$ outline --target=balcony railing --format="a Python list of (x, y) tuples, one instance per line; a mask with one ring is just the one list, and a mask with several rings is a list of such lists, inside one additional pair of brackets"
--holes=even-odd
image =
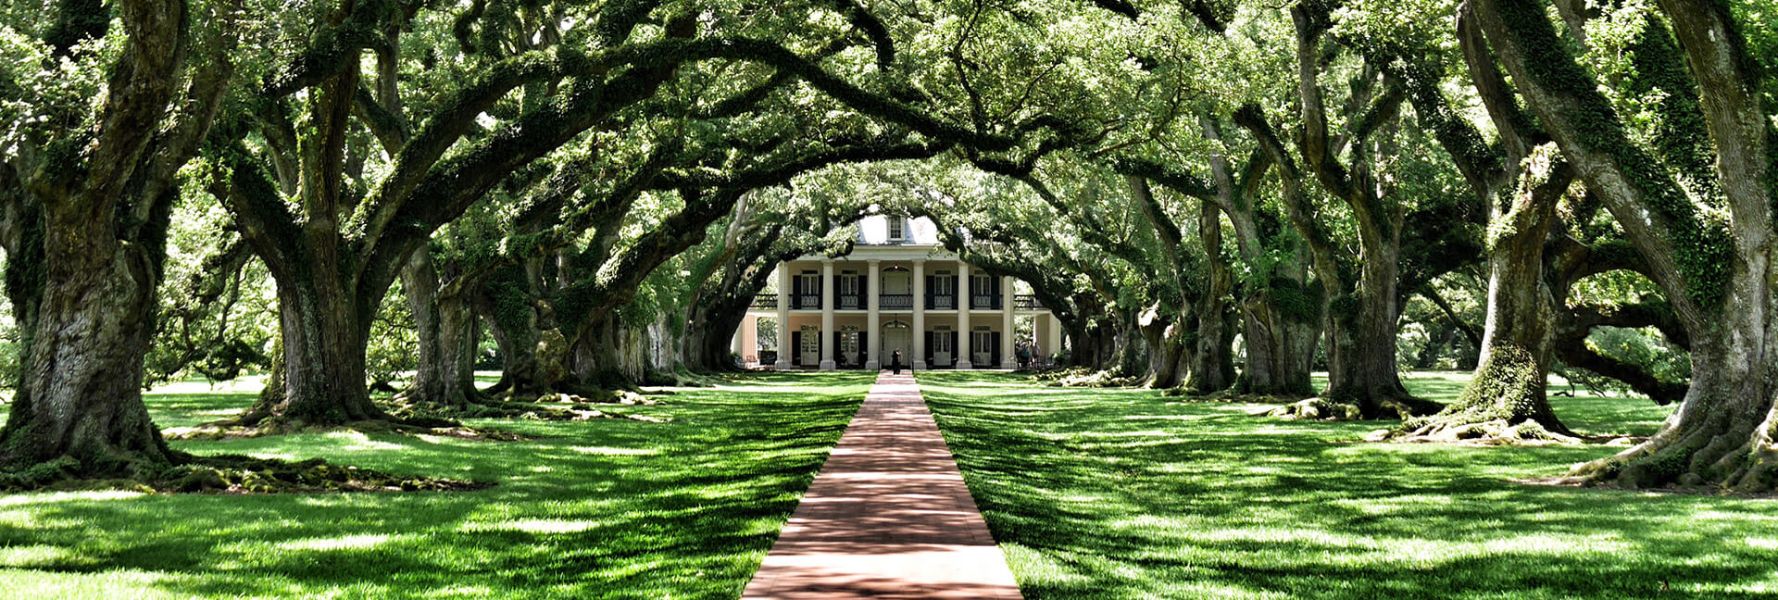
[(881, 294), (879, 297), (879, 306), (881, 310), (911, 310), (913, 306), (913, 294)]
[[(915, 297), (911, 294), (880, 294), (879, 299), (880, 310), (903, 311), (912, 309)], [(956, 297), (952, 295), (928, 294), (925, 305), (928, 310), (956, 310)], [(841, 295), (836, 298), (836, 310), (861, 310), (867, 308), (865, 295)], [(798, 295), (791, 297), (791, 308), (802, 310), (821, 310), (820, 295)], [(976, 295), (972, 297), (971, 309), (1000, 310), (1002, 302), (999, 296), (987, 295)], [(1014, 310), (1042, 310), (1046, 307), (1035, 295), (1021, 294), (1014, 297)], [(778, 309), (778, 297), (774, 294), (761, 294), (754, 297), (750, 305), (754, 309)]]

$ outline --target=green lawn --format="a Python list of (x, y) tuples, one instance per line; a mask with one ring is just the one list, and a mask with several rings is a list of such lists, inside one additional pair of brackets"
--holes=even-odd
[[(1515, 479), (1558, 475), (1570, 464), (1613, 452), (1607, 447), (1515, 448), (1364, 444), (1357, 440), (1385, 423), (1286, 422), (1247, 414), (1262, 407), (1167, 398), (1150, 391), (1052, 388), (1008, 374), (922, 372), (922, 388), (1027, 598), (1486, 598), (1771, 597), (1778, 594), (1778, 501), (1552, 487), (1514, 483)], [(1570, 425), (1592, 433), (1650, 433), (1668, 411), (1638, 398), (1554, 398), (1557, 411)], [(1408, 385), (1427, 396), (1447, 401), (1461, 388), (1466, 374), (1416, 374)]]
[[(409, 474), (498, 482), (492, 489), (473, 492), (229, 496), (207, 495), (145, 495), (127, 491), (0, 495), (0, 598), (303, 597), (381, 598), (394, 597), (728, 598), (739, 594), (859, 403), (870, 379), (861, 373), (738, 376), (719, 388), (682, 390), (660, 405), (612, 409), (672, 418), (667, 424), (618, 419), (586, 422), (476, 421), (472, 425), (508, 428), (534, 437), (526, 442), (501, 442), (343, 432), (176, 444), (197, 453), (239, 453), (289, 459), (325, 457), (337, 463)], [(188, 384), (147, 396), (149, 405), (162, 426), (189, 425), (232, 413), (253, 401), (249, 389), (212, 393), (202, 385)]]

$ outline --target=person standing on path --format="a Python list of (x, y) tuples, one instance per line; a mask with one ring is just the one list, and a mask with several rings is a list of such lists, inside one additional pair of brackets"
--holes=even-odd
[(900, 348), (893, 351), (891, 359), (891, 366), (893, 374), (899, 375), (901, 373), (902, 365), (902, 354)]

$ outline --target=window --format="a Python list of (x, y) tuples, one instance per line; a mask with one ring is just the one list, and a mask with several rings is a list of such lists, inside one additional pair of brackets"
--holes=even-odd
[(815, 271), (803, 271), (798, 277), (800, 282), (799, 289), (799, 297), (795, 299), (794, 308), (803, 309), (817, 309), (822, 308), (822, 294), (821, 275)]
[(993, 344), (993, 332), (986, 326), (978, 326), (972, 331), (971, 340), (971, 347), (973, 353), (980, 354), (988, 354), (992, 352)]
[(855, 271), (848, 270), (841, 273), (836, 279), (839, 309), (859, 309), (863, 308), (860, 303), (860, 289), (863, 277), (858, 276)]
[(935, 326), (932, 338), (933, 345), (932, 352), (938, 354), (947, 354), (951, 353), (950, 332), (949, 326)]
[(929, 292), (930, 296), (929, 309), (943, 310), (956, 308), (955, 300), (956, 284), (955, 276), (947, 271), (937, 271), (932, 278), (932, 288)]
[(898, 216), (888, 216), (889, 240), (900, 241), (905, 240), (905, 218)]

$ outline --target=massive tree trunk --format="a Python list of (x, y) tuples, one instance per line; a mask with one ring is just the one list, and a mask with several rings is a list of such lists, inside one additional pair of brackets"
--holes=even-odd
[(1235, 382), (1235, 389), (1242, 393), (1302, 398), (1314, 394), (1311, 379), (1314, 354), (1320, 334), (1318, 325), (1321, 320), (1319, 294), (1303, 282), (1305, 275), (1299, 266), (1294, 272), (1274, 276), (1264, 289), (1253, 291), (1242, 304), (1243, 339), (1246, 347), (1246, 367)]
[[(0, 488), (38, 486), (66, 476), (151, 478), (184, 457), (166, 447), (142, 402), (143, 360), (151, 343), (173, 200), (177, 199), (176, 174), (190, 159), (207, 132), (234, 70), (226, 58), (234, 43), (227, 34), (215, 36), (205, 60), (187, 61), (189, 18), (183, 1), (122, 1), (105, 10), (80, 4), (61, 4), (60, 10), (105, 12), (91, 32), (65, 32), (75, 36), (100, 35), (115, 20), (124, 31), (114, 58), (108, 60), (103, 97), (93, 104), (90, 120), (80, 119), (68, 131), (48, 132), (47, 148), (35, 146), (44, 139), (28, 135), (13, 139), (23, 147), (0, 166), (0, 202), (5, 202), (3, 236), (8, 250), (7, 292), (15, 302), (14, 320), (24, 332), (19, 387), (0, 437)], [(228, 30), (232, 13), (214, 23)], [(67, 40), (48, 40), (65, 52)]]
[(282, 395), (257, 405), (240, 420), (244, 425), (265, 427), (272, 430), (291, 430), (309, 426), (330, 426), (370, 420), (386, 420), (391, 418), (370, 400), (365, 380), (367, 339), (369, 334), (369, 314), (353, 301), (353, 295), (325, 270), (317, 270), (307, 285), (291, 285), (279, 280), (278, 292), (283, 353)]
[(742, 305), (738, 309), (730, 307), (705, 307), (692, 310), (693, 320), (688, 320), (681, 342), (685, 350), (681, 359), (687, 368), (695, 371), (714, 372), (739, 370), (740, 365), (733, 356), (733, 339), (746, 317), (747, 305)]
[(18, 323), (31, 331), (29, 346), (22, 347), (23, 375), (4, 430), (0, 435), (0, 466), (21, 469), (39, 464), (54, 468), (25, 476), (43, 480), (11, 482), (30, 485), (69, 475), (151, 478), (176, 461), (142, 403), (143, 359), (153, 334), (162, 249), (153, 240), (144, 245), (119, 240), (108, 231), (90, 231), (89, 216), (63, 206), (51, 206), (47, 218), (48, 236), (35, 239), (53, 259), (45, 264), (35, 321)]
[[(1230, 223), (1241, 262), (1255, 275), (1238, 297), (1246, 355), (1245, 368), (1232, 384), (1236, 392), (1301, 398), (1312, 394), (1311, 367), (1319, 331), (1318, 295), (1303, 284), (1307, 279), (1307, 248), (1298, 242), (1282, 248), (1268, 248), (1268, 241), (1284, 238), (1277, 233), (1284, 226), (1258, 207), (1265, 176), (1274, 166), (1272, 154), (1262, 147), (1253, 151), (1243, 167), (1237, 169), (1225, 151), (1215, 150), (1209, 155), (1215, 202)], [(1219, 145), (1226, 145), (1219, 119), (1205, 114), (1199, 120), (1205, 138)], [(1287, 258), (1277, 259), (1270, 251), (1287, 250)]]
[[(1599, 194), (1649, 265), (1653, 280), (1662, 287), (1688, 334), (1693, 366), (1691, 386), (1677, 413), (1650, 439), (1615, 456), (1584, 465), (1573, 473), (1578, 480), (1636, 487), (1677, 485), (1762, 493), (1778, 490), (1778, 339), (1778, 297), (1774, 297), (1774, 224), (1772, 200), (1778, 185), (1772, 142), (1778, 138), (1761, 105), (1763, 79), (1728, 9), (1718, 4), (1661, 2), (1695, 83), (1712, 146), (1727, 223), (1702, 215), (1672, 171), (1630, 140), (1621, 120), (1587, 74), (1563, 46), (1541, 4), (1530, 0), (1479, 0), (1476, 8), (1484, 29), (1532, 107), (1593, 192)], [(1665, 36), (1658, 21), (1650, 20), (1655, 33)]]
[(473, 307), (465, 297), (466, 292), (459, 286), (443, 286), (431, 255), (423, 248), (405, 266), (401, 275), (403, 287), (414, 323), (418, 346), (418, 364), (414, 380), (404, 396), (408, 401), (444, 408), (465, 408), (479, 396), (474, 384), (474, 368), (478, 322)]
[(1139, 323), (1141, 337), (1147, 350), (1147, 386), (1154, 388), (1178, 388), (1185, 376), (1185, 371), (1190, 361), (1191, 342), (1183, 333), (1182, 325), (1159, 315), (1158, 309), (1151, 307), (1141, 318)]
[(1556, 204), (1573, 179), (1570, 170), (1552, 146), (1544, 146), (1528, 160), (1517, 192), (1504, 211), (1497, 207), (1491, 221), (1497, 234), (1490, 241), (1488, 302), (1480, 358), (1471, 382), (1456, 401), (1426, 421), (1408, 423), (1408, 439), (1461, 439), (1476, 438), (1544, 440), (1572, 434), (1553, 413), (1545, 392), (1556, 325), (1554, 299), (1545, 275), (1544, 246), (1556, 221)]
[(1231, 386), (1235, 378), (1229, 341), (1231, 337), (1226, 318), (1228, 295), (1233, 291), (1233, 276), (1222, 256), (1222, 230), (1217, 206), (1210, 202), (1200, 202), (1199, 236), (1207, 255), (1207, 281), (1195, 308), (1197, 327), (1188, 388), (1197, 393), (1204, 394), (1220, 391)]

